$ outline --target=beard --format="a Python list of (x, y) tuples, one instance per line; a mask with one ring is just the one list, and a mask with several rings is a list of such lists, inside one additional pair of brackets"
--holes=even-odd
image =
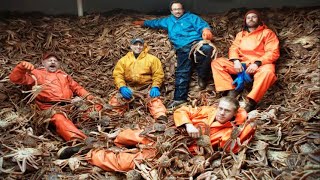
[(246, 23), (246, 26), (249, 28), (257, 28), (259, 25), (259, 20), (258, 22), (250, 21), (248, 22), (250, 23)]

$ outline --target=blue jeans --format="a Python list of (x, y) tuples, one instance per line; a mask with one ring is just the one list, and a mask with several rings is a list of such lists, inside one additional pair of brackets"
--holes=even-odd
[(196, 64), (193, 58), (193, 51), (192, 54), (192, 59), (189, 59), (189, 54), (192, 44), (185, 46), (176, 50), (177, 58), (178, 62), (177, 63), (177, 67), (175, 73), (175, 85), (174, 100), (187, 100), (188, 95), (189, 85), (191, 78), (192, 67), (196, 66), (195, 67), (198, 74), (198, 77), (206, 80), (210, 77), (211, 65), (210, 67), (211, 61), (211, 57), (213, 48), (207, 44), (203, 45), (200, 49), (206, 56), (203, 55), (197, 52), (196, 55)]

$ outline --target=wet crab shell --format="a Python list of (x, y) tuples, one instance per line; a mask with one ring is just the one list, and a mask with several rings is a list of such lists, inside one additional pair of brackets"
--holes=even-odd
[(89, 115), (87, 115), (91, 118), (89, 119), (96, 120), (99, 116), (99, 112), (95, 111), (89, 112)]
[(138, 171), (134, 170), (131, 170), (127, 172), (126, 175), (127, 180), (138, 180), (142, 179), (142, 177), (140, 173)]
[(211, 141), (209, 136), (207, 135), (201, 135), (196, 142), (197, 142), (197, 145), (201, 147), (210, 147), (211, 145)]
[(34, 156), (38, 156), (42, 155), (42, 152), (40, 150), (33, 148), (23, 148), (16, 151), (17, 152), (4, 156), (5, 157), (12, 157), (17, 160), (20, 161), (24, 159), (24, 158), (28, 158)]
[(7, 112), (3, 114), (3, 118), (0, 118), (0, 128), (5, 129), (18, 122), (21, 117), (16, 113), (11, 111), (10, 111), (8, 112)]
[(166, 125), (165, 124), (155, 123), (154, 126), (153, 125), (155, 131), (157, 132), (161, 132), (165, 131), (166, 127)]
[(90, 107), (86, 104), (82, 104), (79, 108), (78, 106), (78, 110), (81, 111), (87, 111)]
[(196, 155), (198, 156), (195, 156), (189, 160), (190, 163), (194, 165), (195, 165), (205, 162), (205, 158), (206, 157), (202, 156)]
[(163, 154), (157, 161), (160, 167), (169, 167), (171, 164), (170, 158), (167, 156), (169, 155)]

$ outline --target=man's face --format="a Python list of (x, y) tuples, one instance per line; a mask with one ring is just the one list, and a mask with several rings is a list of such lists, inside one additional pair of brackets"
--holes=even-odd
[(131, 50), (135, 53), (133, 54), (140, 54), (143, 50), (143, 44), (141, 42), (137, 42), (135, 43), (130, 45)]
[(55, 72), (59, 69), (60, 65), (60, 64), (56, 57), (52, 56), (42, 61), (42, 64), (48, 72)]
[(254, 28), (258, 27), (258, 24), (259, 20), (257, 14), (253, 13), (249, 13), (246, 17), (246, 24), (248, 28)]
[(177, 18), (181, 17), (184, 13), (184, 10), (182, 4), (178, 3), (174, 3), (173, 5), (172, 3), (171, 10), (172, 15), (173, 15)]
[(216, 115), (216, 120), (222, 124), (223, 124), (231, 120), (234, 116), (236, 112), (235, 107), (233, 104), (227, 101), (220, 101), (218, 107)]

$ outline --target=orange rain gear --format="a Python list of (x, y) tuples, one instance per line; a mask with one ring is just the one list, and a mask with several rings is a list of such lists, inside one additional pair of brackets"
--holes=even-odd
[[(200, 126), (200, 128), (204, 128), (202, 124), (206, 124), (210, 126), (210, 136), (212, 147), (217, 145), (223, 148), (226, 143), (230, 138), (233, 126), (230, 121), (222, 124), (215, 120), (216, 112), (216, 107), (212, 106), (205, 106), (193, 108), (189, 106), (184, 106), (174, 111), (174, 121), (176, 126), (178, 127), (185, 124), (189, 123), (194, 125), (195, 127)], [(255, 131), (255, 128), (248, 124), (241, 133), (239, 137), (241, 142), (251, 138)], [(247, 113), (243, 108), (239, 108), (234, 120), (236, 125), (243, 125), (247, 117)], [(195, 144), (189, 147), (191, 152), (194, 152), (194, 148), (196, 148)], [(232, 152), (236, 152), (240, 149), (236, 145)]]
[[(254, 81), (253, 85), (252, 90), (248, 95), (248, 97), (258, 102), (262, 99), (263, 96), (271, 85), (276, 81), (275, 68), (274, 62), (278, 59), (280, 55), (279, 50), (279, 41), (275, 33), (264, 25), (260, 25), (257, 29), (250, 33), (244, 30), (238, 33), (232, 45), (229, 50), (229, 59), (239, 59), (241, 63), (246, 63), (247, 67), (251, 64), (257, 61), (261, 61), (261, 65), (254, 74)], [(211, 64), (216, 90), (219, 91), (223, 91), (230, 90), (236, 88), (232, 84), (233, 80), (230, 74), (237, 74), (234, 68), (234, 63), (225, 58), (217, 58), (214, 62), (213, 60)]]
[[(119, 147), (130, 146), (135, 146), (138, 144), (149, 145), (147, 146), (151, 148), (144, 148), (140, 150), (133, 151), (131, 150), (119, 152), (114, 152), (110, 150), (97, 149), (93, 149), (86, 155), (88, 162), (103, 169), (107, 171), (112, 171), (125, 172), (133, 169), (135, 165), (133, 160), (139, 160), (149, 158), (154, 158), (157, 153), (155, 147), (155, 142), (144, 137), (140, 137), (139, 134), (144, 130), (136, 130), (126, 129), (120, 133), (114, 141), (115, 145)], [(195, 125), (205, 123), (210, 124), (210, 135), (212, 144), (215, 145), (219, 144), (222, 148), (224, 145), (230, 137), (232, 129), (232, 126), (230, 122), (223, 124), (214, 121), (215, 117), (216, 107), (206, 106), (199, 108), (192, 108), (184, 106), (174, 112), (174, 119), (176, 126), (180, 126), (187, 123), (194, 123)], [(242, 142), (247, 139), (251, 138), (254, 132), (254, 127), (253, 129), (249, 123), (245, 128), (239, 136), (241, 141)], [(243, 124), (247, 116), (246, 111), (240, 108), (235, 118), (235, 121), (237, 125)], [(192, 145), (189, 147), (191, 151), (196, 145)], [(238, 151), (238, 147), (234, 147), (234, 152)]]
[[(150, 113), (153, 117), (155, 119), (163, 115), (166, 116), (166, 108), (163, 104), (160, 98), (147, 98), (143, 100), (148, 100), (150, 101), (146, 102)], [(109, 101), (109, 103), (112, 107), (113, 105), (113, 110), (117, 112), (119, 115), (123, 115), (128, 108), (129, 110), (129, 104), (127, 103), (123, 105), (123, 103), (121, 106), (121, 104), (117, 99), (115, 94)]]
[[(53, 106), (56, 103), (62, 101), (69, 101), (73, 97), (74, 93), (79, 96), (84, 97), (90, 94), (81, 86), (77, 82), (73, 80), (71, 76), (60, 70), (53, 73), (47, 71), (43, 68), (31, 70), (31, 73), (36, 77), (38, 85), (42, 85), (43, 90), (39, 93), (35, 100), (36, 103), (41, 110), (46, 110)], [(86, 137), (79, 129), (75, 127), (71, 120), (67, 118), (64, 114), (58, 113), (52, 116), (51, 121), (55, 126), (57, 133), (61, 136), (67, 141), (71, 140), (76, 138), (85, 139)], [(10, 79), (13, 83), (31, 86), (35, 84), (35, 80), (30, 76), (20, 62), (13, 70), (9, 76)], [(96, 107), (96, 109), (100, 109), (103, 107)]]
[[(107, 171), (112, 171), (125, 172), (134, 169), (135, 163), (134, 165), (134, 160), (138, 160), (151, 158), (155, 157), (156, 153), (156, 148), (144, 148), (141, 150), (131, 150), (119, 152), (114, 152), (110, 150), (96, 149), (91, 150), (86, 156), (89, 163), (99, 167)], [(138, 144), (143, 144), (147, 145), (148, 144), (152, 145), (154, 143), (146, 138), (140, 137), (139, 134), (144, 130), (136, 130), (126, 129), (120, 133), (117, 137), (114, 142), (118, 147), (129, 146), (134, 146)]]
[[(147, 85), (151, 85), (153, 87), (160, 87), (164, 78), (164, 74), (161, 62), (158, 58), (148, 53), (148, 49), (145, 43), (144, 49), (136, 59), (133, 52), (129, 52), (123, 57), (118, 61), (113, 72), (113, 76), (114, 78), (116, 87), (119, 88), (123, 86), (128, 86), (135, 90), (140, 90)], [(148, 102), (146, 102), (149, 110), (151, 114), (155, 119), (163, 115), (166, 115), (166, 109), (162, 102), (159, 98), (153, 98)], [(113, 106), (115, 111), (116, 111), (121, 115), (129, 108), (128, 104), (123, 105), (119, 106), (120, 104), (115, 96), (110, 99), (109, 104)], [(149, 98), (145, 98), (148, 100)]]

